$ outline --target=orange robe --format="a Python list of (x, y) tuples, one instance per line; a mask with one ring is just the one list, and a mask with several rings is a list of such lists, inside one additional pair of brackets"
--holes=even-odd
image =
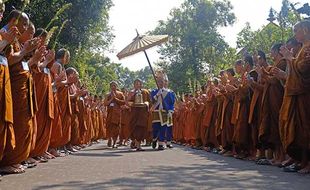
[(186, 142), (188, 143), (193, 141), (194, 139), (195, 141), (195, 123), (193, 115), (193, 110), (191, 106), (192, 103), (190, 102), (188, 102), (185, 111), (185, 119), (186, 125), (184, 131), (184, 137)]
[(216, 149), (219, 145), (219, 143), (217, 137), (216, 129), (217, 113), (217, 101), (215, 97), (213, 96), (209, 98), (206, 104), (207, 108), (207, 112), (204, 119), (204, 123), (206, 130), (204, 142), (205, 146), (216, 147)]
[(59, 148), (61, 145), (62, 133), (62, 123), (60, 107), (58, 98), (57, 93), (55, 93), (53, 94), (54, 100), (54, 118), (52, 122), (52, 129), (51, 133), (50, 144), (49, 146), (52, 148)]
[(195, 132), (196, 146), (202, 146), (203, 142), (202, 144), (201, 132), (203, 116), (204, 106), (204, 104), (200, 103), (196, 106), (197, 110), (196, 108), (195, 114), (197, 115), (197, 118), (195, 122)]
[(224, 98), (222, 110), (221, 121), (220, 125), (221, 131), (221, 144), (224, 149), (232, 149), (233, 140), (232, 140), (234, 132), (234, 126), (231, 122), (231, 118), (233, 109), (233, 100), (234, 98), (232, 93), (227, 92), (223, 94), (223, 98)]
[[(262, 104), (261, 111), (263, 114), (261, 119), (261, 123), (259, 129), (259, 139), (264, 145), (269, 146), (272, 146), (268, 148), (274, 148), (274, 146), (278, 147), (282, 145), (281, 144), (279, 129), (279, 112), (282, 104), (284, 92), (284, 88), (279, 80), (273, 77), (265, 81), (262, 97)], [(286, 69), (286, 60), (282, 60), (274, 65), (282, 70)], [(271, 69), (267, 68), (267, 72)]]
[[(147, 135), (148, 122), (149, 114), (149, 109), (147, 105), (140, 107), (138, 107), (134, 105), (135, 96), (135, 92), (131, 90), (131, 94), (129, 100), (129, 101), (134, 103), (131, 107), (130, 112), (129, 123), (130, 137), (134, 140), (141, 141), (145, 139)], [(150, 94), (148, 90), (144, 89), (141, 89), (142, 99), (143, 102), (151, 102), (150, 98)]]
[[(30, 72), (24, 69), (21, 62), (9, 66), (11, 83), (12, 100), (14, 100), (13, 107), (13, 118), (14, 122), (13, 127), (14, 128), (16, 145), (14, 149), (8, 148), (4, 150), (2, 161), (0, 162), (0, 166), (7, 166), (11, 165), (18, 164), (27, 159), (33, 146), (33, 141), (34, 127), (33, 123), (34, 115), (36, 110), (35, 107), (33, 85), (33, 81), (32, 76)], [(17, 52), (20, 51), (19, 43), (14, 44), (13, 52)]]
[(70, 144), (73, 145), (79, 145), (79, 138), (80, 134), (79, 125), (79, 118), (78, 116), (79, 112), (78, 101), (78, 97), (76, 97), (71, 99), (71, 108), (72, 112), (71, 119), (71, 137)]
[(54, 117), (54, 99), (52, 89), (51, 81), (51, 77), (49, 73), (48, 72), (44, 73), (37, 70), (33, 73), (36, 89), (38, 108), (38, 112), (36, 113), (37, 123), (37, 124), (36, 147), (32, 150), (31, 155), (32, 157), (43, 155), (48, 149), (50, 141), (51, 136), (52, 124), (52, 120)]
[(10, 78), (9, 69), (7, 65), (5, 66), (0, 63), (0, 162), (4, 154), (4, 151), (7, 149), (11, 150), (15, 148), (15, 136), (13, 126), (13, 105), (12, 100), (11, 85)]
[(131, 138), (131, 131), (129, 127), (130, 127), (129, 121), (130, 123), (131, 113), (130, 108), (124, 105), (124, 106), (121, 107), (122, 111), (121, 112), (122, 119), (121, 117), (121, 127), (120, 136), (120, 140), (129, 140), (127, 139)]
[[(121, 118), (121, 106), (125, 104), (125, 98), (122, 92), (118, 91), (116, 91), (116, 98), (119, 100), (114, 100), (109, 104), (111, 105), (106, 105), (108, 114), (107, 117), (107, 134), (108, 138), (117, 138), (120, 132)], [(110, 100), (111, 96), (110, 93), (107, 97), (107, 100)]]
[(235, 94), (233, 111), (232, 118), (232, 123), (234, 124), (235, 128), (234, 132), (233, 141), (236, 145), (237, 147), (242, 149), (245, 150), (249, 150), (251, 147), (251, 133), (250, 126), (248, 123), (249, 112), (251, 97), (250, 93), (250, 89), (248, 85), (243, 85), (238, 88), (238, 89)]
[(309, 120), (310, 112), (310, 79), (309, 75), (310, 69), (310, 42), (304, 44), (297, 57), (290, 65), (289, 69), (290, 71), (286, 82), (284, 98), (280, 114), (280, 120), (281, 126), (280, 130), (282, 143), (287, 153), (294, 159), (301, 160), (301, 154), (302, 149), (308, 150), (308, 155), (310, 151), (310, 118)]
[(72, 113), (71, 106), (71, 102), (69, 94), (69, 90), (67, 86), (62, 87), (58, 88), (56, 93), (58, 97), (60, 109), (60, 113), (62, 122), (62, 137), (59, 143), (61, 147), (67, 144), (71, 139), (71, 117)]
[(85, 144), (86, 133), (87, 131), (87, 126), (86, 122), (87, 122), (85, 114), (86, 112), (84, 100), (84, 98), (79, 98), (77, 104), (78, 104), (78, 108), (79, 112), (78, 111), (79, 134), (79, 144)]
[(259, 134), (259, 130), (261, 122), (262, 113), (261, 110), (261, 106), (263, 90), (263, 85), (260, 81), (260, 83), (254, 83), (250, 86), (253, 90), (253, 94), (250, 105), (249, 116), (248, 122), (250, 125), (252, 129), (252, 140), (254, 147), (258, 149), (263, 148), (261, 143), (258, 138)]

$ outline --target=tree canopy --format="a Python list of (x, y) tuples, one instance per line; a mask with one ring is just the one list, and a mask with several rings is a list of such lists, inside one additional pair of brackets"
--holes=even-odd
[(158, 27), (151, 33), (158, 34), (168, 34), (170, 38), (169, 42), (163, 45), (160, 49), (163, 61), (171, 81), (172, 88), (181, 91), (186, 91), (188, 88), (188, 79), (191, 78), (200, 81), (204, 80), (207, 76), (208, 72), (210, 74), (225, 67), (228, 63), (229, 59), (224, 59), (234, 55), (234, 51), (225, 41), (223, 37), (219, 33), (217, 28), (233, 24), (235, 20), (235, 16), (232, 12), (232, 6), (229, 1), (191, 0), (186, 0), (180, 7), (172, 10), (169, 18), (165, 21), (160, 21)]

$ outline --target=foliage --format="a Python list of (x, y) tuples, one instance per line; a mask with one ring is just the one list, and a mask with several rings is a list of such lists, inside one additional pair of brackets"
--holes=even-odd
[(265, 52), (269, 52), (271, 46), (276, 43), (284, 43), (288, 39), (293, 36), (292, 26), (298, 21), (298, 17), (292, 9), (288, 0), (283, 0), (281, 9), (279, 13), (272, 9), (270, 11), (268, 20), (271, 21), (267, 25), (263, 26), (260, 30), (253, 31), (249, 23), (246, 23), (245, 27), (238, 33), (237, 42), (237, 48), (241, 49), (247, 52), (252, 52), (257, 49), (262, 50)]
[(190, 78), (203, 82), (206, 77), (206, 73), (211, 73), (227, 66), (227, 60), (223, 59), (225, 54), (229, 54), (233, 51), (224, 40), (222, 36), (218, 33), (218, 28), (222, 26), (226, 26), (234, 23), (235, 17), (231, 11), (232, 7), (229, 1), (193, 0), (186, 0), (181, 6), (180, 8), (173, 9), (170, 13), (170, 17), (165, 21), (160, 21), (158, 27), (151, 33), (156, 34), (168, 34), (170, 38), (169, 42), (165, 44), (160, 48), (160, 52), (163, 58), (163, 63), (159, 64), (159, 66), (165, 66), (171, 81), (171, 87), (176, 91), (184, 92), (188, 90), (187, 80)]

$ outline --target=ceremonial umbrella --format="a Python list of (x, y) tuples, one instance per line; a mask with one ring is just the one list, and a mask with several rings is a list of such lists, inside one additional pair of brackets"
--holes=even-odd
[(152, 67), (148, 56), (146, 52), (146, 50), (157, 45), (159, 45), (167, 41), (168, 39), (168, 35), (139, 35), (139, 34), (137, 30), (137, 35), (130, 44), (117, 54), (117, 57), (120, 59), (130, 56), (143, 51), (146, 57), (147, 61), (149, 65), (154, 78), (157, 86), (158, 88), (158, 85), (153, 68)]

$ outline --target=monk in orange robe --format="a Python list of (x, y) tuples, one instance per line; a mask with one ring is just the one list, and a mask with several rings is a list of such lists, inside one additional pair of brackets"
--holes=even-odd
[(105, 103), (104, 103), (107, 108), (107, 135), (109, 140), (108, 145), (112, 146), (113, 148), (117, 148), (116, 143), (116, 141), (119, 135), (121, 122), (121, 106), (125, 104), (125, 99), (124, 94), (120, 91), (117, 90), (117, 83), (113, 81), (113, 82), (110, 83), (110, 86), (111, 92), (107, 94), (105, 99)]
[(134, 82), (134, 88), (131, 92), (130, 90), (128, 97), (128, 101), (130, 106), (130, 116), (131, 116), (129, 120), (130, 132), (130, 136), (135, 143), (136, 148), (137, 152), (142, 150), (141, 145), (141, 141), (142, 141), (146, 138), (148, 125), (149, 113), (149, 105), (151, 101), (150, 96), (150, 94), (148, 90), (141, 88), (143, 87), (143, 83), (140, 79), (136, 79)]
[[(51, 49), (48, 53), (44, 61), (33, 69), (33, 76), (35, 84), (36, 90), (38, 108), (38, 112), (36, 113), (37, 123), (37, 128), (36, 143), (35, 147), (31, 152), (30, 156), (35, 158), (40, 161), (45, 162), (47, 161), (46, 158), (52, 158), (47, 152), (49, 146), (51, 134), (52, 124), (52, 120), (54, 117), (54, 99), (52, 89), (51, 76), (50, 72), (49, 67), (53, 65), (54, 61), (55, 53)], [(38, 29), (34, 36), (36, 37), (40, 37), (42, 42), (45, 42), (45, 38), (47, 37), (47, 32), (43, 29)], [(40, 44), (44, 46), (44, 43)]]
[(253, 150), (252, 160), (253, 159), (255, 159), (259, 161), (261, 159), (265, 159), (265, 150), (266, 148), (258, 138), (259, 134), (260, 127), (262, 115), (261, 109), (262, 99), (264, 87), (264, 79), (261, 77), (260, 68), (267, 68), (268, 66), (265, 53), (261, 51), (258, 51), (253, 57), (256, 65), (256, 69), (255, 70), (258, 74), (258, 75), (257, 79), (247, 80), (249, 81), (249, 85), (253, 92), (250, 105), (249, 116), (248, 123), (250, 124), (252, 131), (252, 137), (253, 147), (257, 149), (257, 154), (256, 156)]
[[(34, 139), (33, 140), (34, 127), (33, 123), (34, 119), (35, 107), (33, 85), (32, 75), (29, 71), (29, 66), (36, 64), (40, 61), (43, 56), (40, 51), (31, 58), (28, 62), (24, 62), (23, 60), (27, 53), (31, 52), (39, 46), (40, 40), (38, 38), (30, 40), (27, 40), (22, 47), (18, 41), (15, 41), (8, 52), (7, 56), (10, 72), (11, 85), (12, 99), (14, 99), (13, 110), (13, 118), (14, 122), (13, 126), (15, 134), (16, 145), (14, 149), (11, 149), (14, 147), (7, 147), (3, 153), (3, 157), (0, 163), (1, 172), (6, 173), (17, 173), (24, 172), (21, 162), (25, 161), (28, 157), (32, 148)], [(3, 30), (8, 31), (14, 26), (16, 26), (20, 33), (24, 33), (29, 23), (28, 15), (19, 11), (15, 10), (10, 13), (8, 20), (8, 23)]]
[[(6, 149), (11, 149), (11, 150), (15, 148), (15, 136), (13, 126), (13, 108), (12, 99), (11, 86), (9, 69), (8, 65), (8, 61), (6, 57), (0, 54), (0, 162), (3, 156)], [(5, 44), (0, 47), (0, 52), (4, 52), (3, 51), (6, 45), (10, 44), (17, 35), (17, 29), (15, 26), (14, 31), (4, 32), (0, 32), (0, 38), (1, 44)], [(11, 173), (15, 173), (19, 171), (12, 167), (6, 167), (8, 173), (11, 169)], [(4, 14), (5, 6), (3, 2), (0, 6), (1, 10), (0, 9), (0, 14)]]
[(235, 65), (236, 72), (241, 75), (241, 84), (235, 92), (234, 104), (233, 108), (232, 121), (235, 127), (233, 141), (235, 145), (235, 149), (237, 153), (236, 158), (242, 159), (246, 158), (251, 155), (251, 151), (253, 150), (253, 144), (251, 141), (251, 128), (248, 123), (249, 111), (252, 94), (252, 92), (247, 82), (247, 78), (251, 77), (251, 72), (253, 65), (253, 61), (252, 57), (248, 56), (245, 59), (245, 66), (242, 60), (238, 60)]
[(234, 97), (233, 92), (237, 86), (237, 81), (235, 77), (234, 78), (235, 73), (233, 69), (231, 68), (226, 70), (225, 75), (227, 81), (224, 87), (225, 89), (223, 93), (222, 92), (223, 98), (223, 103), (221, 121), (220, 125), (221, 131), (221, 143), (223, 150), (219, 153), (224, 155), (225, 156), (232, 156), (233, 154), (233, 142), (234, 126), (231, 122), (232, 113), (233, 109), (233, 101)]
[(281, 132), (282, 141), (284, 148), (291, 158), (301, 161), (301, 165), (302, 169), (297, 172), (304, 174), (310, 174), (310, 121), (309, 117), (310, 113), (310, 84), (309, 80), (310, 62), (310, 24), (309, 20), (305, 20), (298, 23), (294, 26), (295, 39), (303, 44), (303, 45), (295, 60), (293, 57), (293, 53), (285, 47), (281, 47), (281, 53), (287, 61), (289, 66), (289, 71), (286, 82), (285, 87), (284, 101), (283, 102), (280, 116), (280, 120), (284, 122), (282, 131)]
[[(286, 48), (292, 51), (293, 55), (293, 57), (297, 57), (298, 54), (302, 46), (302, 43), (298, 42), (295, 38), (290, 38), (286, 43)], [(270, 73), (275, 77), (280, 80), (283, 84), (286, 82), (287, 78), (287, 74), (289, 71), (289, 65), (287, 65), (286, 71), (281, 70), (280, 68), (274, 67), (272, 68)], [(283, 98), (283, 102), (280, 111), (280, 116), (279, 123), (280, 135), (282, 144), (283, 146), (283, 130), (285, 125), (285, 121), (281, 119), (286, 118), (281, 115), (281, 113), (285, 113), (282, 110), (284, 109), (286, 104), (284, 104), (286, 97), (285, 95)], [(299, 162), (291, 157), (287, 155), (287, 152), (286, 155), (287, 159), (286, 160), (282, 162), (281, 166), (286, 167), (288, 167), (288, 168), (290, 172), (290, 165), (295, 164), (295, 165), (300, 163)], [(284, 168), (284, 169), (285, 170), (287, 168)]]
[(261, 113), (264, 113), (261, 118), (261, 121), (259, 129), (259, 139), (263, 145), (267, 146), (274, 151), (275, 155), (271, 163), (275, 165), (280, 165), (284, 159), (284, 153), (282, 149), (282, 144), (280, 139), (279, 126), (279, 112), (282, 104), (284, 92), (284, 88), (280, 80), (270, 75), (270, 72), (273, 67), (276, 67), (284, 71), (286, 70), (286, 61), (279, 52), (282, 44), (275, 44), (271, 49), (271, 55), (274, 61), (274, 66), (269, 66), (265, 69), (263, 69), (262, 76), (265, 82), (262, 97)]
[(217, 151), (215, 150), (219, 148), (219, 144), (216, 133), (217, 111), (218, 106), (217, 105), (217, 100), (215, 96), (216, 95), (218, 94), (218, 90), (217, 86), (218, 82), (217, 81), (211, 82), (211, 80), (207, 88), (207, 103), (206, 101), (207, 111), (204, 120), (204, 124), (206, 129), (205, 138), (205, 145), (204, 150), (209, 151), (213, 151), (211, 150)]
[(72, 114), (71, 117), (71, 138), (66, 148), (70, 151), (73, 152), (77, 152), (79, 148), (78, 146), (79, 144), (80, 129), (79, 126), (79, 119), (78, 115), (80, 111), (79, 109), (78, 102), (80, 95), (81, 95), (85, 92), (81, 91), (78, 87), (79, 77), (79, 75), (75, 68), (70, 67), (66, 69), (66, 73), (68, 78), (72, 78), (72, 81), (76, 81), (69, 86), (69, 90), (71, 105)]
[(193, 101), (194, 108), (192, 113), (194, 118), (194, 128), (193, 128), (195, 136), (195, 148), (199, 149), (202, 148), (202, 140), (200, 134), (201, 128), (202, 116), (204, 108), (204, 104), (202, 100), (201, 93), (201, 92), (197, 90), (194, 98)]
[(194, 146), (195, 144), (195, 122), (194, 107), (194, 103), (193, 98), (194, 98), (191, 94), (190, 96), (186, 103), (185, 115), (186, 119), (186, 125), (184, 133), (184, 137), (187, 145), (190, 146)]
[(58, 72), (55, 78), (55, 85), (57, 89), (56, 93), (58, 97), (60, 112), (62, 123), (62, 136), (59, 140), (58, 143), (59, 147), (63, 147), (68, 143), (70, 142), (71, 138), (71, 117), (72, 113), (70, 96), (69, 91), (69, 85), (70, 85), (75, 82), (75, 78), (73, 77), (67, 77), (66, 72), (64, 68), (64, 65), (68, 64), (70, 60), (70, 54), (68, 50), (64, 49), (61, 49), (57, 51), (56, 56), (56, 61), (54, 65), (57, 69), (56, 69)]

